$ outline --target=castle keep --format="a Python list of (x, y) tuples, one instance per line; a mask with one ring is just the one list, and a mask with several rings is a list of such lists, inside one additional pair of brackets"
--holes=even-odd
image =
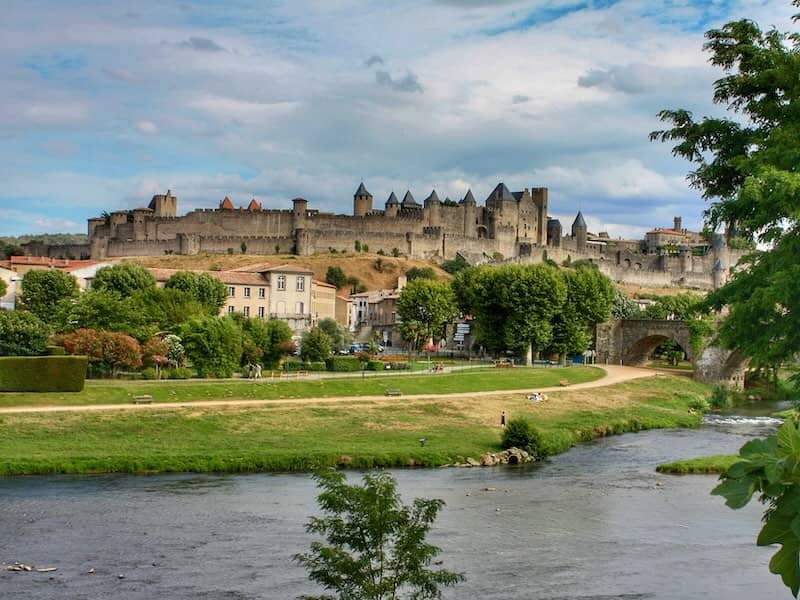
[(388, 253), (396, 248), (402, 253), (417, 258), (453, 258), (456, 253), (517, 256), (520, 246), (544, 246), (547, 242), (547, 188), (535, 188), (513, 193), (502, 183), (498, 184), (482, 206), (478, 206), (470, 190), (458, 203), (449, 199), (440, 200), (435, 190), (420, 205), (408, 190), (401, 201), (392, 191), (381, 210), (373, 207), (373, 197), (362, 183), (353, 196), (353, 216), (324, 213), (310, 208), (307, 200), (300, 198), (293, 199), (291, 210), (264, 209), (254, 198), (246, 207), (236, 208), (227, 196), (214, 210), (198, 210), (177, 217), (177, 198), (170, 193), (154, 196), (147, 208), (113, 212), (107, 217), (89, 218), (88, 229), (91, 258), (105, 258), (122, 256), (240, 252), (242, 245), (252, 254), (291, 253), (302, 255), (331, 251), (352, 251), (356, 240), (366, 245), (374, 252), (381, 250)]

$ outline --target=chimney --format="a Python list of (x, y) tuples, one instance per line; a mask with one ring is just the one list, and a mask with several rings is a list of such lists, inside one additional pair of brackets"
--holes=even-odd
[(673, 218), (674, 222), (673, 229), (676, 231), (680, 232), (682, 229), (682, 219), (679, 215)]

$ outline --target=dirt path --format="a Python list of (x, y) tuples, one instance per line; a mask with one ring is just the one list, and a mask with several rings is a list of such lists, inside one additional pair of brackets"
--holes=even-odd
[(499, 390), (442, 394), (417, 394), (388, 398), (384, 396), (356, 396), (288, 399), (242, 400), (213, 400), (189, 402), (171, 402), (148, 404), (103, 404), (72, 406), (16, 407), (0, 408), (0, 414), (15, 413), (37, 413), (121, 410), (146, 410), (172, 408), (195, 407), (290, 405), (359, 402), (392, 401), (404, 401), (435, 398), (481, 397), (505, 394), (528, 394), (534, 391), (546, 393), (551, 392), (603, 387), (639, 378), (655, 376), (658, 372), (648, 369), (620, 366), (605, 365), (600, 367), (606, 371), (606, 376), (598, 380), (561, 387), (526, 388), (513, 390)]

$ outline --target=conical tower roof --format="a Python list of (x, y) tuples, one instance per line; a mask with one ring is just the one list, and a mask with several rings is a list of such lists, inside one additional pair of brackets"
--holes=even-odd
[(415, 200), (413, 196), (410, 191), (407, 191), (403, 198), (402, 205), (408, 207), (418, 207), (419, 205)]
[(225, 209), (230, 210), (234, 209), (234, 206), (231, 200), (226, 196), (220, 203), (220, 209)]
[(368, 196), (372, 196), (366, 189), (364, 184), (362, 180), (359, 186), (354, 195), (356, 196), (360, 196), (364, 195)]
[(501, 200), (513, 200), (515, 199), (513, 195), (503, 182), (500, 182), (495, 188), (490, 195), (490, 197), (495, 197)]
[(579, 211), (572, 225), (572, 228), (581, 227), (585, 229), (587, 226), (581, 211)]
[(248, 211), (257, 211), (262, 210), (262, 206), (253, 198), (250, 202), (247, 208)]
[(440, 200), (434, 188), (431, 193), (426, 199), (425, 202), (435, 202), (439, 204)]
[(461, 201), (461, 203), (466, 204), (476, 204), (476, 201), (470, 189), (469, 188), (467, 192)]
[(396, 205), (400, 204), (400, 203), (394, 192), (392, 191), (386, 202), (386, 205)]

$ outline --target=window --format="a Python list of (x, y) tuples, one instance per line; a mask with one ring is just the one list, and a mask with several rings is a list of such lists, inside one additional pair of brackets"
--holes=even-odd
[(296, 282), (296, 291), (304, 291), (305, 287), (305, 277), (303, 276), (298, 276)]
[(259, 306), (258, 309), (258, 317), (263, 319), (265, 316), (265, 309), (263, 306)]
[(304, 312), (304, 303), (302, 302), (297, 302), (296, 305), (296, 314), (303, 314)]
[(244, 296), (245, 298), (249, 298), (251, 294), (251, 288), (249, 287), (245, 287), (244, 290)]
[(235, 287), (233, 286), (229, 286), (228, 290), (229, 296), (230, 297), (235, 297)]
[(243, 306), (243, 313), (245, 317), (249, 317), (250, 313), (250, 308), (249, 306), (245, 306), (244, 308)]
[(261, 287), (259, 288), (258, 289), (258, 298), (260, 299), (264, 299), (265, 297), (265, 288)]
[(277, 289), (280, 290), (285, 290), (286, 288), (286, 276), (284, 275), (278, 275), (277, 280)]
[(234, 313), (234, 307), (232, 306), (228, 306), (227, 309), (228, 314), (230, 314)]

